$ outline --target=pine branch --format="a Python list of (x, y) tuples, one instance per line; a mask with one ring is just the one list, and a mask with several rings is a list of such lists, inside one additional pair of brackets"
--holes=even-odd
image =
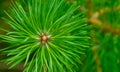
[(95, 62), (96, 68), (96, 72), (103, 72), (101, 65), (101, 61), (99, 55), (96, 53), (98, 52), (97, 48), (94, 48), (93, 53), (94, 51)]
[[(9, 18), (3, 18), (3, 19), (6, 23), (7, 24), (13, 28), (13, 30), (7, 30), (7, 34), (6, 35), (0, 34), (0, 38), (2, 38), (2, 42), (6, 42), (10, 44), (9, 46), (0, 50), (1, 53), (2, 51), (2, 54), (7, 55), (7, 58), (3, 60), (6, 63), (11, 65), (10, 69), (14, 67), (18, 64), (24, 61), (24, 67), (25, 67), (24, 71), (27, 72), (75, 72), (78, 68), (79, 70), (79, 65), (82, 63), (80, 59), (80, 56), (84, 54), (84, 50), (89, 47), (89, 41), (90, 37), (89, 36), (88, 27), (86, 23), (86, 18), (84, 18), (84, 12), (77, 12), (77, 11), (80, 6), (76, 5), (75, 3), (71, 4), (69, 4), (64, 0), (31, 0), (24, 3), (14, 2), (11, 5), (9, 10), (5, 12), (8, 17)], [(25, 8), (24, 9), (23, 4), (25, 4)]]
[[(105, 9), (101, 9), (100, 11), (93, 13), (93, 14), (89, 21), (91, 23), (89, 24), (97, 25), (104, 30), (102, 31), (105, 32), (109, 32), (113, 34), (117, 34), (120, 35), (120, 29), (119, 28), (117, 29), (112, 27), (111, 24), (106, 23), (101, 21), (99, 18), (99, 16), (100, 16), (105, 13), (109, 11), (111, 11), (111, 9), (109, 8), (103, 8)], [(119, 6), (115, 8), (114, 11), (116, 11), (120, 9), (120, 7)]]

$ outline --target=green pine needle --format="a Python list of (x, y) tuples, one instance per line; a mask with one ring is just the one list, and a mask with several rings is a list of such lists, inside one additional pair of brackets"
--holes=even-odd
[(7, 24), (11, 26), (14, 30), (10, 31), (5, 29), (1, 29), (8, 32), (7, 33), (6, 35), (0, 35), (0, 36), (3, 40), (2, 41), (11, 44), (6, 48), (0, 50), (4, 54), (8, 56), (4, 61), (8, 64), (13, 64), (9, 67), (12, 68), (18, 64), (23, 61), (25, 62), (24, 64), (25, 68), (24, 72), (75, 72), (77, 71), (73, 68), (79, 68), (79, 64), (81, 64), (80, 56), (85, 53), (82, 51), (89, 47), (88, 44), (89, 46), (88, 40), (90, 39), (88, 35), (88, 31), (87, 27), (86, 20), (84, 17), (84, 12), (78, 12), (78, 10), (80, 6), (75, 5), (77, 4), (72, 4), (72, 5), (68, 3), (64, 0), (30, 0), (29, 2), (25, 2), (25, 3), (24, 7), (21, 3), (17, 2), (13, 2), (10, 7), (10, 10), (5, 12), (9, 18), (3, 18)]

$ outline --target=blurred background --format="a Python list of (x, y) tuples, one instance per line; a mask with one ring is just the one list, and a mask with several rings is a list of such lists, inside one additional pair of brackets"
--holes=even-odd
[[(83, 60), (83, 63), (78, 71), (79, 72), (120, 72), (120, 0), (65, 0), (68, 1), (70, 3), (76, 3), (82, 6), (79, 8), (79, 12), (82, 11), (86, 11), (86, 18), (88, 18), (88, 24), (90, 27), (90, 34), (92, 38), (90, 42), (91, 42), (91, 46), (89, 50), (87, 50), (86, 55), (80, 58)], [(23, 63), (22, 63), (18, 65), (14, 68), (9, 70), (8, 69), (9, 66), (3, 63), (0, 63), (0, 72), (22, 72), (23, 70)], [(5, 16), (4, 11), (5, 10), (7, 10), (10, 5), (11, 0), (0, 0), (0, 18), (4, 16)], [(0, 27), (7, 29), (10, 29), (10, 27), (6, 25), (3, 21), (3, 20), (0, 19)], [(2, 43), (0, 43), (0, 48), (2, 48), (6, 46), (8, 44)], [(0, 31), (0, 34), (4, 34), (4, 32)], [(1, 56), (0, 54), (0, 59), (1, 59), (5, 56)]]

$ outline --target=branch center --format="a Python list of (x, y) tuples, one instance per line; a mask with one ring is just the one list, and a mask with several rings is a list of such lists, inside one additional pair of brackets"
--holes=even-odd
[(41, 38), (41, 43), (43, 44), (47, 43), (50, 37), (49, 35), (42, 33), (43, 34), (39, 37)]

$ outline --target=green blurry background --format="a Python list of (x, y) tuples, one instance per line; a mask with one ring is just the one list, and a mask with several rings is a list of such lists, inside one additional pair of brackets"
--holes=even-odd
[[(76, 3), (82, 6), (78, 9), (81, 11), (85, 11), (86, 9), (86, 16), (88, 19), (88, 24), (90, 27), (90, 33), (92, 38), (90, 42), (91, 42), (91, 46), (89, 50), (87, 50), (86, 55), (80, 58), (83, 60), (83, 63), (78, 71), (79, 72), (120, 72), (120, 0), (66, 0), (71, 3)], [(8, 68), (9, 66), (3, 63), (0, 63), (0, 72), (22, 72), (23, 68), (23, 63), (22, 63), (18, 65), (13, 69), (12, 70), (8, 70)], [(7, 10), (9, 6), (11, 1), (9, 0), (0, 0), (0, 17), (1, 17), (5, 16), (4, 11), (5, 10)], [(9, 25), (8, 27), (0, 18), (0, 27), (8, 29), (10, 29)], [(4, 43), (0, 43), (0, 49), (8, 45)], [(4, 32), (0, 31), (1, 34), (4, 34)], [(0, 59), (4, 57), (0, 55)]]

